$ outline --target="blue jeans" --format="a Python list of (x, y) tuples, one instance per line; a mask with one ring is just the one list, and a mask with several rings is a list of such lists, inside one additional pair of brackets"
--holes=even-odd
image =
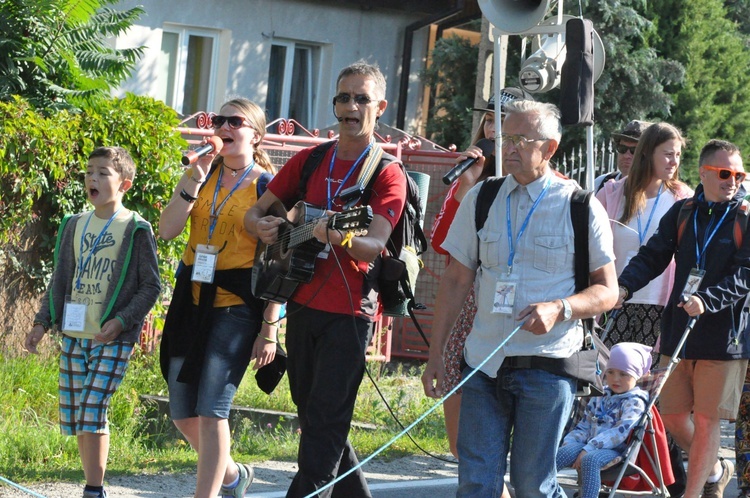
[(261, 326), (261, 316), (257, 316), (245, 305), (216, 308), (213, 325), (210, 331), (199, 384), (195, 385), (176, 381), (185, 359), (181, 357), (170, 358), (168, 381), (170, 404), (170, 414), (173, 420), (177, 420), (199, 416), (228, 419), (233, 398), (249, 364), (252, 348)]
[[(541, 370), (500, 368), (496, 380), (479, 371), (463, 386), (457, 447), (459, 459), (459, 485), (457, 496), (482, 498), (500, 496), (503, 488), (507, 456), (512, 442), (510, 479), (517, 496), (525, 498), (542, 497), (561, 498), (565, 496), (556, 479), (556, 450), (562, 437), (565, 423), (570, 413), (574, 396), (574, 380)], [(462, 375), (466, 376), (470, 371), (467, 367)]]

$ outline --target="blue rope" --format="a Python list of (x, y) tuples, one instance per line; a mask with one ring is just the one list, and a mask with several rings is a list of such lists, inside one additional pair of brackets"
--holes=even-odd
[(447, 394), (440, 399), (435, 404), (416, 420), (391, 439), (384, 445), (362, 461), (357, 465), (324, 486), (304, 498), (309, 498), (317, 496), (320, 492), (327, 489), (359, 469), (379, 454), (390, 446), (444, 403), (444, 401), (458, 390), (499, 351), (516, 332), (520, 329), (521, 324), (509, 334), (507, 338), (498, 345), (476, 368), (471, 370), (465, 378)]
[(37, 498), (46, 498), (46, 497), (28, 489), (5, 478), (0, 475), (0, 481), (4, 482), (9, 485), (19, 490)]

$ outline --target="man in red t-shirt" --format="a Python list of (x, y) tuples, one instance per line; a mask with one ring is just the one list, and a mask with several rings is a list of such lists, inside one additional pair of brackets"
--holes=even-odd
[[(381, 170), (375, 181), (369, 203), (374, 214), (366, 235), (354, 237), (349, 245), (342, 245), (344, 233), (328, 229), (325, 217), (314, 226), (313, 236), (327, 246), (317, 257), (312, 280), (297, 287), (288, 302), (286, 344), (288, 351), (288, 373), (292, 397), (297, 407), (302, 432), (298, 455), (299, 468), (286, 497), (302, 497), (315, 492), (359, 463), (347, 438), (357, 393), (365, 369), (365, 351), (381, 309), (373, 275), (369, 273), (373, 262), (382, 251), (404, 207), (406, 196), (406, 179), (399, 164), (394, 161)], [(342, 211), (342, 202), (338, 196), (356, 183), (361, 169), (371, 155), (379, 152), (373, 138), (377, 121), (387, 107), (385, 80), (378, 67), (361, 61), (343, 69), (337, 78), (337, 94), (333, 100), (334, 113), (339, 122), (339, 137), (307, 181), (303, 200), (308, 204), (334, 211)], [(274, 204), (280, 200), (287, 208), (299, 199), (299, 184), (303, 166), (314, 148), (307, 148), (292, 157), (269, 184), (267, 190), (245, 217), (245, 228), (267, 244), (276, 242), (283, 219), (267, 214)], [(371, 496), (362, 472), (356, 471), (317, 496), (330, 497), (335, 486), (336, 495), (355, 498)]]

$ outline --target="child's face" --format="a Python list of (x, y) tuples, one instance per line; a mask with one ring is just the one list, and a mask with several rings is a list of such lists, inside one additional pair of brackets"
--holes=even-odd
[(85, 177), (85, 185), (88, 199), (95, 208), (103, 208), (116, 205), (120, 203), (125, 192), (129, 189), (132, 184), (130, 180), (123, 179), (120, 174), (114, 168), (110, 160), (104, 157), (90, 158), (87, 167)]
[(619, 394), (627, 392), (635, 387), (637, 379), (625, 372), (617, 369), (609, 368), (605, 372), (605, 382), (615, 394)]

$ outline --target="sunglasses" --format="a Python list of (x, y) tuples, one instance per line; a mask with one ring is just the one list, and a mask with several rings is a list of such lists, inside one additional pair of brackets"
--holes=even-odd
[(743, 182), (747, 175), (745, 172), (740, 172), (727, 168), (722, 168), (720, 167), (703, 165), (701, 167), (709, 170), (716, 171), (720, 180), (726, 180), (733, 176), (738, 184)]
[(636, 146), (628, 146), (620, 144), (619, 143), (616, 147), (617, 152), (620, 154), (624, 154), (629, 151), (633, 156), (635, 154)]
[(368, 96), (364, 94), (359, 94), (352, 97), (348, 94), (342, 93), (337, 95), (333, 99), (333, 103), (334, 105), (338, 103), (343, 104), (347, 104), (353, 99), (355, 103), (359, 106), (365, 106), (370, 104), (375, 99), (372, 99)]
[(218, 129), (222, 127), (226, 122), (231, 129), (238, 129), (244, 126), (250, 126), (246, 122), (244, 117), (240, 116), (234, 116), (212, 115), (211, 118), (211, 123), (214, 128)]

